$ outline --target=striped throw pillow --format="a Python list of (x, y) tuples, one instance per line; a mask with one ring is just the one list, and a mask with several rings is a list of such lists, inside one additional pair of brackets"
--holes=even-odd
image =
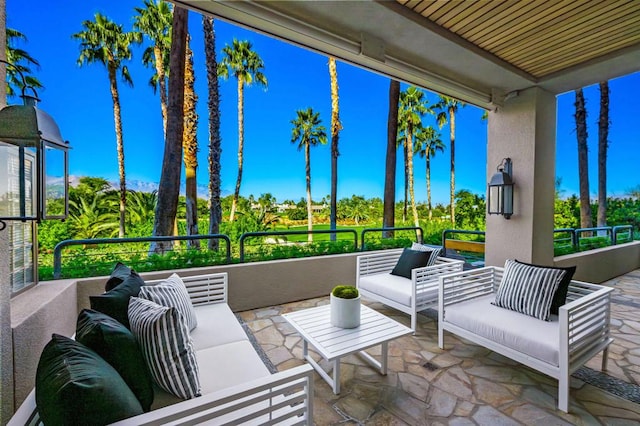
[(138, 297), (152, 301), (163, 306), (176, 308), (183, 316), (189, 329), (192, 330), (197, 327), (197, 318), (187, 290), (183, 281), (178, 275), (174, 273), (167, 279), (155, 285), (150, 285), (142, 286)]
[(153, 379), (162, 389), (180, 398), (190, 399), (200, 395), (199, 372), (194, 347), (187, 327), (179, 311), (173, 307), (166, 307), (144, 299), (132, 297), (129, 304), (129, 319), (131, 326), (131, 330), (137, 340)]
[(438, 256), (440, 256), (441, 251), (442, 247), (438, 246), (434, 246), (422, 244), (414, 242), (411, 247), (412, 250), (421, 251), (431, 252), (426, 266), (431, 266), (435, 264)]
[(543, 320), (548, 321), (550, 314), (550, 308), (555, 294), (566, 271), (553, 268), (539, 267), (520, 263), (510, 259), (505, 262), (505, 268), (502, 280), (497, 292), (494, 305), (511, 310)]

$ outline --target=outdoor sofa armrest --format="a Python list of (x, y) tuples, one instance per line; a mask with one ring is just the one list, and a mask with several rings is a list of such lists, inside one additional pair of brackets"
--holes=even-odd
[(364, 254), (357, 256), (357, 272), (358, 276), (363, 276), (391, 272), (395, 266), (399, 258), (402, 253), (403, 249), (390, 249)]
[(313, 423), (313, 377), (314, 371), (310, 363), (299, 366), (239, 385), (208, 394), (159, 409), (112, 424), (112, 426), (123, 426), (164, 425), (170, 423), (174, 425), (200, 424), (212, 420), (216, 424), (241, 424), (248, 423), (275, 424), (284, 423), (309, 425)]
[(444, 312), (444, 308), (448, 305), (461, 302), (490, 294), (496, 291), (502, 276), (502, 268), (498, 268), (491, 266), (448, 274), (439, 277), (439, 309), (441, 316)]
[[(304, 364), (272, 375), (185, 401), (114, 423), (118, 426), (140, 425), (188, 424), (194, 424), (214, 420), (216, 424), (226, 424), (225, 419), (231, 424), (249, 422), (261, 416), (265, 417), (264, 423), (268, 423), (267, 418), (274, 423), (288, 420), (292, 424), (313, 424), (313, 367), (309, 364)], [(8, 426), (33, 426), (41, 424), (35, 400), (35, 390), (33, 390), (9, 421)]]
[[(180, 277), (184, 282), (194, 307), (196, 306), (219, 303), (227, 303), (228, 299), (228, 274), (224, 272), (192, 276), (182, 276)], [(150, 280), (145, 283), (153, 285), (163, 280)]]
[(412, 281), (415, 282), (418, 289), (428, 283), (429, 287), (438, 285), (438, 278), (441, 276), (451, 274), (456, 272), (460, 272), (463, 270), (464, 262), (460, 260), (448, 259), (449, 258), (438, 257), (436, 263), (433, 265), (412, 269)]
[[(570, 374), (599, 352), (606, 348), (613, 340), (610, 336), (610, 298), (614, 289), (577, 281), (572, 281), (569, 288), (569, 292), (582, 291), (590, 292), (577, 299), (559, 307), (560, 341), (561, 359), (568, 359), (567, 373)], [(606, 359), (603, 359), (602, 368), (606, 369)]]

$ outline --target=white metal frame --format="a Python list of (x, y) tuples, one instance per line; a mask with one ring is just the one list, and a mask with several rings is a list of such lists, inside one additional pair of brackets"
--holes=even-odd
[(437, 290), (440, 276), (449, 274), (463, 270), (464, 261), (441, 257), (437, 258), (435, 265), (413, 269), (411, 278), (412, 286), (411, 305), (405, 305), (368, 290), (360, 288), (360, 278), (364, 276), (391, 273), (404, 249), (390, 249), (357, 256), (356, 284), (362, 296), (379, 302), (405, 313), (411, 315), (411, 328), (415, 333), (417, 325), (417, 313), (427, 308), (437, 306), (438, 300)]
[[(330, 304), (317, 307), (311, 308), (284, 314), (283, 318), (296, 329), (303, 339), (303, 356), (318, 373), (332, 388), (334, 394), (340, 394), (340, 361), (343, 357), (356, 353), (362, 356), (364, 360), (383, 375), (387, 375), (388, 341), (412, 333), (411, 329), (384, 315), (366, 306), (361, 305), (361, 323), (359, 327), (347, 329), (337, 327), (330, 325)], [(309, 354), (309, 344), (313, 346), (322, 357), (331, 363), (332, 374), (327, 373)], [(379, 362), (364, 350), (381, 344), (381, 359)]]
[(608, 358), (608, 347), (613, 340), (610, 336), (610, 299), (613, 289), (585, 282), (571, 281), (567, 298), (567, 303), (559, 308), (558, 335), (559, 365), (553, 365), (511, 348), (507, 347), (447, 322), (446, 317), (447, 306), (494, 293), (498, 288), (504, 269), (496, 267), (487, 267), (444, 276), (439, 278), (439, 347), (444, 349), (444, 334), (445, 330), (485, 347), (532, 368), (558, 380), (558, 409), (568, 413), (570, 375), (598, 353), (603, 351), (602, 370), (606, 370)]
[[(115, 425), (189, 425), (204, 422), (219, 425), (253, 425), (257, 424), (280, 425), (313, 425), (313, 368), (306, 364), (255, 380), (178, 403), (115, 423)], [(227, 302), (228, 279), (227, 273), (214, 273), (205, 275), (182, 277), (195, 308), (207, 304)], [(35, 399), (35, 390), (33, 390), (10, 420), (7, 426), (41, 425)], [(153, 280), (146, 283), (152, 285), (163, 280)]]

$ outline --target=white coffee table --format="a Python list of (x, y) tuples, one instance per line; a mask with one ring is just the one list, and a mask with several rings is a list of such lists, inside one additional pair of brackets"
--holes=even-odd
[[(367, 362), (380, 371), (383, 376), (387, 374), (387, 363), (388, 341), (412, 333), (411, 329), (386, 316), (364, 305), (361, 306), (361, 324), (358, 328), (346, 329), (335, 327), (330, 324), (330, 304), (289, 313), (283, 315), (286, 321), (294, 327), (303, 338), (303, 356), (332, 388), (335, 394), (340, 394), (340, 358), (358, 352)], [(308, 354), (308, 344), (312, 345), (323, 358), (333, 364), (332, 377)], [(382, 345), (381, 362), (379, 362), (363, 350), (377, 345)]]

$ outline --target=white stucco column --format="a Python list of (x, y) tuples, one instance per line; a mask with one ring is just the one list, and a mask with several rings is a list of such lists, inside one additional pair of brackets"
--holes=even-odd
[(556, 99), (554, 95), (540, 88), (532, 88), (520, 92), (518, 96), (510, 99), (497, 111), (489, 113), (488, 129), (487, 182), (496, 171), (496, 167), (504, 157), (509, 157), (513, 160), (514, 197), (514, 214), (509, 220), (497, 215), (487, 215), (485, 265), (502, 266), (507, 258), (515, 258), (525, 262), (553, 265), (553, 228), (555, 176)]

